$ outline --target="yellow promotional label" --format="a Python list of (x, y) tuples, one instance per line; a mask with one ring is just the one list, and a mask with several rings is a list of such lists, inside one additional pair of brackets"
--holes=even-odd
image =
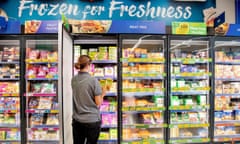
[(54, 77), (51, 75), (46, 75), (46, 78), (50, 79)]
[(9, 96), (9, 94), (7, 93), (3, 93), (0, 95), (5, 96)]
[(129, 109), (129, 107), (124, 107), (123, 106), (122, 111), (128, 111)]
[(135, 111), (137, 109), (134, 107), (129, 107), (129, 111)]
[(138, 141), (134, 142), (131, 143), (133, 144), (142, 144)]
[(210, 87), (199, 87), (197, 88), (194, 89), (196, 90), (209, 91), (210, 89)]
[(122, 75), (123, 79), (124, 77), (128, 77), (129, 75), (130, 74), (123, 73)]
[(16, 128), (10, 128), (12, 129), (10, 130), (15, 132), (19, 130)]
[(176, 34), (188, 34), (189, 32), (189, 24), (187, 23), (180, 23), (178, 27), (176, 29)]
[(138, 107), (137, 106), (136, 111), (145, 111), (148, 110), (144, 107)]
[(48, 59), (41, 59), (41, 62), (48, 62)]
[(27, 77), (31, 79), (32, 78), (36, 78), (36, 75), (30, 75)]
[(28, 63), (30, 62), (30, 59), (26, 59), (25, 62)]
[(51, 113), (58, 113), (60, 111), (56, 110), (51, 110)]
[(240, 126), (240, 123), (234, 123), (235, 126)]
[(206, 35), (207, 33), (206, 23), (198, 22), (172, 22), (172, 33), (175, 34), (183, 34), (188, 35), (186, 34), (197, 35)]
[(223, 138), (223, 141), (231, 141), (231, 139), (229, 138)]

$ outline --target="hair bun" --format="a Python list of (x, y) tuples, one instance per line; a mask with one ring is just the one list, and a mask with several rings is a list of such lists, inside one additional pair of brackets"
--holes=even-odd
[(80, 69), (80, 64), (79, 63), (75, 63), (74, 66), (76, 69)]
[(78, 58), (78, 62), (76, 63), (74, 64), (76, 65), (74, 65), (76, 69), (82, 69), (86, 67), (87, 65), (91, 63), (91, 58), (87, 55), (82, 55)]

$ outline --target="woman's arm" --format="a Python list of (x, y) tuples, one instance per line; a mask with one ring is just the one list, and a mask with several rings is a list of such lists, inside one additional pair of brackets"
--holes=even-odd
[(100, 107), (103, 101), (103, 99), (106, 94), (106, 89), (104, 88), (102, 88), (102, 94), (101, 95), (95, 96), (95, 102), (98, 107)]

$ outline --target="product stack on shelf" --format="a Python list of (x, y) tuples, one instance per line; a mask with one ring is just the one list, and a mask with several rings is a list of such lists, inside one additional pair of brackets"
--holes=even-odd
[(102, 45), (100, 41), (99, 44), (85, 44), (75, 45), (74, 50), (75, 48), (75, 62), (80, 55), (88, 55), (92, 58), (92, 63), (90, 67), (90, 74), (95, 77), (99, 80), (101, 86), (107, 88), (107, 92), (105, 97), (104, 98), (103, 103), (100, 108), (102, 120), (102, 128), (99, 139), (99, 143), (116, 143), (117, 141), (117, 107), (117, 47), (116, 45), (105, 43), (107, 44), (103, 44)]
[[(224, 46), (216, 48), (215, 55), (215, 98), (214, 131), (214, 141), (220, 142), (225, 141), (240, 141), (240, 67), (239, 69), (240, 63), (240, 44), (237, 46), (232, 46), (229, 41), (229, 45)], [(219, 45), (219, 42), (217, 40), (216, 45)], [(221, 42), (224, 43), (226, 42)]]
[(20, 51), (19, 46), (20, 44), (18, 40), (11, 40), (7, 41), (3, 40), (0, 40), (0, 143), (11, 143), (16, 142), (16, 143), (20, 142), (21, 138), (20, 131), (21, 131), (20, 126)]
[(123, 39), (122, 60), (122, 102), (122, 120), (123, 130), (122, 135), (123, 141), (122, 143), (130, 144), (135, 142), (158, 143), (164, 143), (164, 129), (166, 125), (164, 121), (164, 115), (165, 107), (164, 103), (165, 95), (165, 69), (164, 46), (162, 40), (144, 40), (138, 48), (131, 48), (137, 41), (133, 39)]
[(209, 122), (209, 96), (210, 88), (209, 81), (211, 74), (209, 71), (209, 63), (210, 61), (208, 51), (201, 51), (207, 47), (207, 42), (196, 42), (189, 46), (185, 46), (174, 47), (176, 43), (181, 43), (178, 41), (172, 40), (171, 58), (171, 83), (169, 112), (170, 114), (170, 122), (169, 126), (170, 130), (170, 143), (197, 143), (208, 142), (211, 140), (208, 138), (209, 130), (208, 132)]
[(26, 57), (26, 61), (25, 59), (26, 67), (25, 77), (26, 81), (26, 94), (25, 92), (26, 100), (27, 127), (27, 142), (45, 142), (58, 143), (60, 138), (59, 131), (60, 127), (59, 122), (59, 107), (57, 91), (58, 71), (58, 62), (57, 41), (51, 40), (44, 42), (49, 44), (43, 44), (43, 42), (39, 40), (40, 41), (34, 40), (27, 40)]

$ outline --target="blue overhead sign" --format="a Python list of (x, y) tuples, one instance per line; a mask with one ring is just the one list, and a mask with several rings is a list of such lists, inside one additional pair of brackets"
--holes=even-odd
[(236, 23), (239, 24), (240, 24), (240, 0), (235, 0), (235, 7), (236, 13), (235, 11), (236, 19)]
[(49, 1), (45, 0), (5, 0), (0, 2), (0, 8), (6, 12), (7, 16), (11, 19), (19, 19), (23, 25), (26, 20), (61, 20), (61, 15), (64, 14), (67, 18), (71, 19), (86, 20), (145, 20), (164, 21), (168, 25), (170, 25), (172, 21), (204, 22), (203, 10), (211, 7), (215, 7), (215, 0), (208, 0), (205, 2), (177, 2), (174, 0), (142, 0), (138, 1), (134, 0), (104, 0), (93, 2), (78, 0), (53, 0)]
[(231, 24), (230, 23), (229, 28), (225, 35), (228, 36), (240, 36), (240, 24)]
[(165, 23), (157, 21), (134, 21), (128, 20), (130, 21), (112, 21), (112, 22), (111, 26), (108, 32), (109, 33), (141, 33), (148, 34), (146, 33), (157, 34), (165, 34), (166, 32), (166, 28)]

